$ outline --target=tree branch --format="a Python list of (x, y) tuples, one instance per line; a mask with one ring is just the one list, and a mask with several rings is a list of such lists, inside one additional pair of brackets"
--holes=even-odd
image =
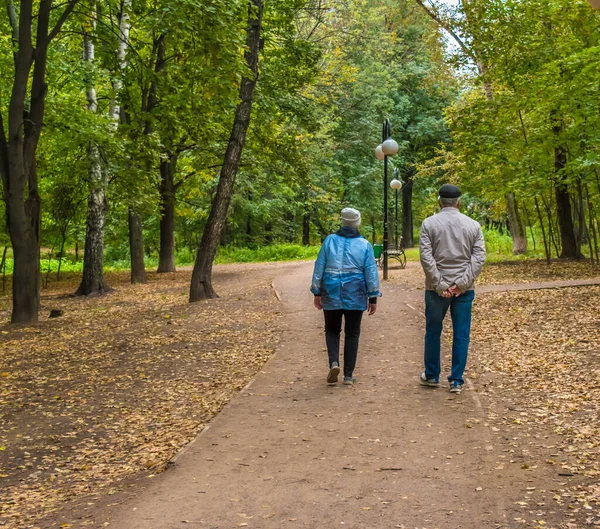
[(182, 178), (176, 183), (174, 183), (174, 188), (176, 192), (188, 179), (197, 174), (196, 170), (189, 173), (189, 174)]
[(37, 46), (46, 47), (56, 36), (60, 31), (62, 27), (80, 0), (70, 0), (53, 29), (49, 33), (47, 37), (40, 43), (38, 41)]
[(182, 143), (176, 147), (175, 151), (178, 155), (186, 151), (196, 149), (198, 146), (198, 144), (191, 144), (187, 145), (184, 143)]
[(424, 10), (431, 19), (435, 22), (450, 35), (456, 42), (465, 54), (475, 62), (477, 62), (475, 55), (468, 47), (464, 42), (456, 33), (452, 28), (448, 21), (444, 20), (436, 13), (424, 4), (423, 0), (415, 0)]

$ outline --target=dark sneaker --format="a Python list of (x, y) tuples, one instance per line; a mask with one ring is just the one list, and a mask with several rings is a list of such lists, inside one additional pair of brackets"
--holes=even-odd
[(343, 383), (345, 385), (352, 385), (357, 382), (355, 381), (357, 380), (356, 377), (350, 376), (352, 377), (346, 377), (345, 375)]
[(332, 362), (330, 370), (327, 379), (327, 383), (330, 384), (336, 384), (338, 380), (338, 376), (340, 372), (340, 368), (338, 363), (336, 362)]
[(439, 387), (440, 385), (439, 381), (436, 381), (436, 380), (432, 378), (428, 379), (426, 376), (425, 372), (422, 372), (419, 379), (420, 385), (421, 385), (429, 387)]
[(455, 381), (450, 384), (450, 388), (449, 389), (450, 393), (457, 393), (455, 394), (461, 393), (463, 386), (463, 384), (461, 384), (458, 382)]

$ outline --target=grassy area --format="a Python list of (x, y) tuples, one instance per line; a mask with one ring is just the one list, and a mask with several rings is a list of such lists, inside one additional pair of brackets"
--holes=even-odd
[(226, 247), (220, 248), (216, 259), (216, 263), (237, 263), (260, 262), (291, 261), (292, 260), (315, 260), (319, 250), (319, 246), (305, 246), (294, 244), (275, 244), (273, 245), (260, 247), (256, 249)]
[[(304, 246), (296, 244), (275, 244), (254, 249), (248, 248), (221, 247), (215, 259), (216, 264), (285, 261), (300, 260), (312, 260), (316, 259), (320, 246)], [(74, 256), (70, 255), (61, 260), (61, 273), (81, 273), (83, 269), (83, 259), (75, 261)], [(107, 272), (130, 270), (130, 259), (112, 259), (105, 257), (104, 268)], [(175, 254), (175, 262), (177, 266), (190, 266), (194, 264), (196, 254), (185, 248)], [(55, 274), (59, 266), (59, 260), (55, 258), (50, 259), (42, 254), (40, 266), (43, 274)], [(158, 265), (158, 256), (147, 256), (144, 261), (147, 269), (155, 269)], [(9, 253), (6, 260), (6, 274), (11, 275), (13, 271), (13, 256)]]
[[(230, 246), (219, 248), (216, 258), (216, 264), (287, 261), (300, 260), (312, 260), (316, 259), (320, 246), (304, 246), (296, 244), (279, 243), (255, 248), (238, 248)], [(541, 233), (528, 231), (528, 246), (529, 250), (526, 254), (515, 256), (512, 252), (512, 239), (507, 232), (501, 233), (496, 230), (483, 228), (486, 245), (488, 262), (516, 261), (545, 259)], [(130, 263), (128, 258), (112, 258), (114, 252), (108, 252), (105, 261), (105, 268), (107, 272), (129, 270)], [(83, 260), (76, 261), (71, 254), (62, 259), (61, 268), (61, 273), (81, 273), (83, 268)], [(194, 265), (195, 253), (186, 248), (175, 253), (175, 262), (178, 267)], [(56, 274), (59, 264), (59, 260), (55, 258), (50, 259), (42, 253), (41, 268), (42, 274)], [(418, 242), (417, 247), (406, 250), (407, 261), (419, 262)], [(145, 265), (148, 270), (156, 269), (158, 262), (158, 256), (145, 257)], [(12, 274), (13, 268), (13, 262), (10, 250), (6, 260), (6, 275)], [(588, 249), (584, 247), (584, 253)]]

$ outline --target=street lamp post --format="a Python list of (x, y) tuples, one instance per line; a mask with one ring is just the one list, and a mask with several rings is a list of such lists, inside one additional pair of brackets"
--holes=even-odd
[(398, 178), (398, 168), (395, 168), (394, 173), (394, 179), (390, 183), (390, 187), (395, 190), (395, 244), (397, 251), (399, 248), (399, 240), (398, 225), (399, 227), (398, 218), (398, 197), (399, 191), (402, 187), (402, 182)]
[(383, 279), (388, 280), (388, 175), (388, 157), (395, 155), (398, 151), (398, 145), (396, 141), (391, 138), (391, 124), (387, 117), (383, 124), (382, 137), (382, 143), (376, 149), (376, 157), (384, 162), (384, 224), (383, 228), (384, 232), (383, 237)]

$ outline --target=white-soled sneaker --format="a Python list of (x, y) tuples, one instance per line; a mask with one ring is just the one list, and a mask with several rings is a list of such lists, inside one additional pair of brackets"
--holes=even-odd
[(463, 386), (463, 384), (461, 384), (458, 382), (455, 381), (450, 384), (450, 388), (449, 389), (450, 393), (454, 393), (457, 394), (461, 393)]
[(436, 380), (432, 378), (428, 379), (426, 376), (425, 372), (421, 373), (419, 380), (420, 384), (420, 385), (430, 387), (439, 387), (440, 385), (439, 381), (436, 381)]
[(332, 385), (336, 384), (338, 380), (338, 376), (340, 372), (340, 368), (338, 362), (333, 362), (331, 365), (329, 373), (327, 379), (327, 383), (331, 385)]

